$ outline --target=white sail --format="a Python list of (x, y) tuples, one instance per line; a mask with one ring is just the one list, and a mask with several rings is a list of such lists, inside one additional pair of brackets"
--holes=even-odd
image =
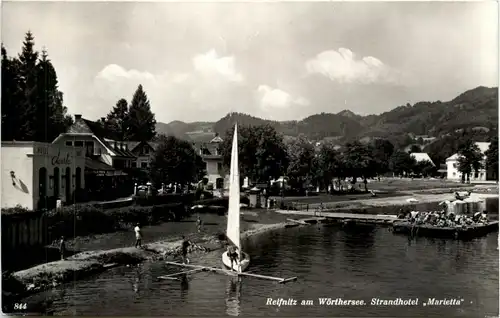
[(232, 147), (230, 171), (229, 194), (228, 214), (226, 235), (231, 242), (238, 248), (238, 255), (241, 256), (240, 251), (241, 251), (240, 234), (240, 183), (239, 172), (237, 130), (237, 126), (235, 125)]

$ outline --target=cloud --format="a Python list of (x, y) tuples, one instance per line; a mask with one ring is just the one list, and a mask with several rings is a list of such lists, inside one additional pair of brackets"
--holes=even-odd
[[(189, 120), (194, 117), (204, 116), (208, 117), (219, 116), (225, 112), (238, 111), (233, 107), (242, 107), (242, 100), (251, 100), (251, 91), (246, 87), (243, 75), (236, 69), (234, 57), (230, 56), (219, 57), (214, 49), (205, 53), (194, 56), (191, 61), (192, 68), (187, 72), (171, 72), (167, 71), (156, 73), (131, 69), (126, 69), (120, 65), (112, 64), (105, 66), (94, 78), (94, 96), (103, 100), (111, 107), (115, 101), (123, 97), (130, 101), (132, 95), (138, 85), (142, 84), (150, 100), (153, 111), (156, 115), (158, 121), (168, 121), (176, 119), (183, 120)], [(239, 105), (234, 105), (237, 100)]]
[(237, 72), (235, 66), (235, 59), (233, 56), (223, 57), (218, 58), (216, 51), (213, 49), (206, 53), (198, 55), (193, 58), (193, 63), (194, 69), (202, 74), (210, 76), (210, 75), (217, 74), (221, 76), (230, 81), (239, 82), (243, 81), (243, 77), (241, 73)]
[(114, 64), (109, 64), (102, 69), (96, 76), (97, 79), (101, 79), (107, 81), (113, 82), (121, 80), (126, 79), (141, 81), (154, 81), (156, 78), (158, 76), (148, 72), (142, 72), (134, 69), (128, 70), (118, 65)]
[(293, 105), (305, 106), (309, 105), (309, 101), (302, 97), (295, 97), (295, 98), (288, 93), (282, 90), (265, 85), (260, 85), (257, 89), (257, 94), (259, 98), (260, 106), (265, 109), (272, 108), (276, 108), (280, 109), (287, 108)]
[(377, 58), (370, 56), (364, 57), (360, 59), (356, 59), (355, 54), (347, 48), (340, 48), (338, 51), (332, 50), (322, 52), (315, 57), (306, 62), (306, 69), (309, 74), (320, 74), (327, 77), (333, 81), (341, 83), (357, 83), (361, 84), (384, 83), (395, 83), (399, 81), (398, 72), (392, 69)]

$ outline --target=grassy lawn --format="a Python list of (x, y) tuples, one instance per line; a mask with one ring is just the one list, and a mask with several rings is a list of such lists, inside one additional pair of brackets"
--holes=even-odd
[[(373, 198), (374, 199), (394, 197), (408, 195), (407, 191), (418, 191), (434, 189), (443, 189), (438, 193), (448, 192), (448, 189), (453, 189), (465, 187), (471, 188), (475, 185), (469, 184), (464, 184), (443, 180), (413, 179), (385, 178), (380, 181), (372, 180), (368, 183), (368, 189), (376, 191), (378, 196), (372, 197), (370, 193), (365, 193), (333, 195), (322, 193), (317, 196), (303, 197), (285, 197), (284, 202), (298, 202), (302, 204), (307, 204), (330, 203), (343, 201), (358, 200), (362, 199), (364, 200)], [(272, 197), (280, 202), (282, 197)], [(361, 186), (364, 190), (364, 185)]]
[(423, 190), (441, 188), (453, 188), (468, 187), (475, 186), (472, 184), (463, 184), (446, 180), (440, 179), (422, 179), (394, 178), (387, 178), (385, 179), (381, 179), (381, 181), (373, 180), (368, 184), (368, 189), (372, 190), (376, 190), (386, 192), (402, 191)]
[[(339, 202), (343, 201), (358, 200), (362, 199), (364, 200), (373, 198), (370, 193), (366, 194), (366, 193), (353, 194), (333, 195), (322, 193), (316, 196), (304, 197), (306, 196), (298, 197), (286, 197), (282, 200), (285, 202), (298, 202), (306, 204), (325, 203)], [(407, 195), (403, 193), (380, 193), (373, 199), (382, 198), (402, 196)], [(281, 201), (281, 197), (273, 197), (279, 201)]]

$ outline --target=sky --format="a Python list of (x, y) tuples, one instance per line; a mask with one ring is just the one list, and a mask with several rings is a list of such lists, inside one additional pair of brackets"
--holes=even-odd
[(336, 113), (346, 109), (362, 115), (380, 113), (408, 103), (413, 104), (420, 101), (448, 101), (467, 90), (480, 86), (498, 86), (498, 4), (493, 1), (471, 2), (292, 2), (187, 3), (174, 2), (38, 2), (2, 1), (2, 40), (10, 56), (20, 53), (25, 32), (31, 29), (38, 51), (45, 47), (57, 71), (60, 89), (69, 112), (94, 120), (105, 116), (121, 97), (130, 101), (138, 85), (143, 84), (157, 121), (216, 121), (230, 112), (241, 112), (272, 120), (298, 120), (319, 112)]

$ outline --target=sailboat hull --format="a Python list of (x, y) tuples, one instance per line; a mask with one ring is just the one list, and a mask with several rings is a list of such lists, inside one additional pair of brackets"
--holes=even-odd
[[(242, 253), (243, 258), (240, 263), (241, 264), (237, 264), (233, 262), (233, 266), (232, 270), (239, 271), (239, 265), (241, 265), (241, 272), (245, 271), (248, 267), (250, 263), (250, 256), (246, 253)], [(231, 269), (231, 261), (227, 253), (227, 251), (225, 251), (222, 255), (222, 261), (223, 263), (226, 268)]]

